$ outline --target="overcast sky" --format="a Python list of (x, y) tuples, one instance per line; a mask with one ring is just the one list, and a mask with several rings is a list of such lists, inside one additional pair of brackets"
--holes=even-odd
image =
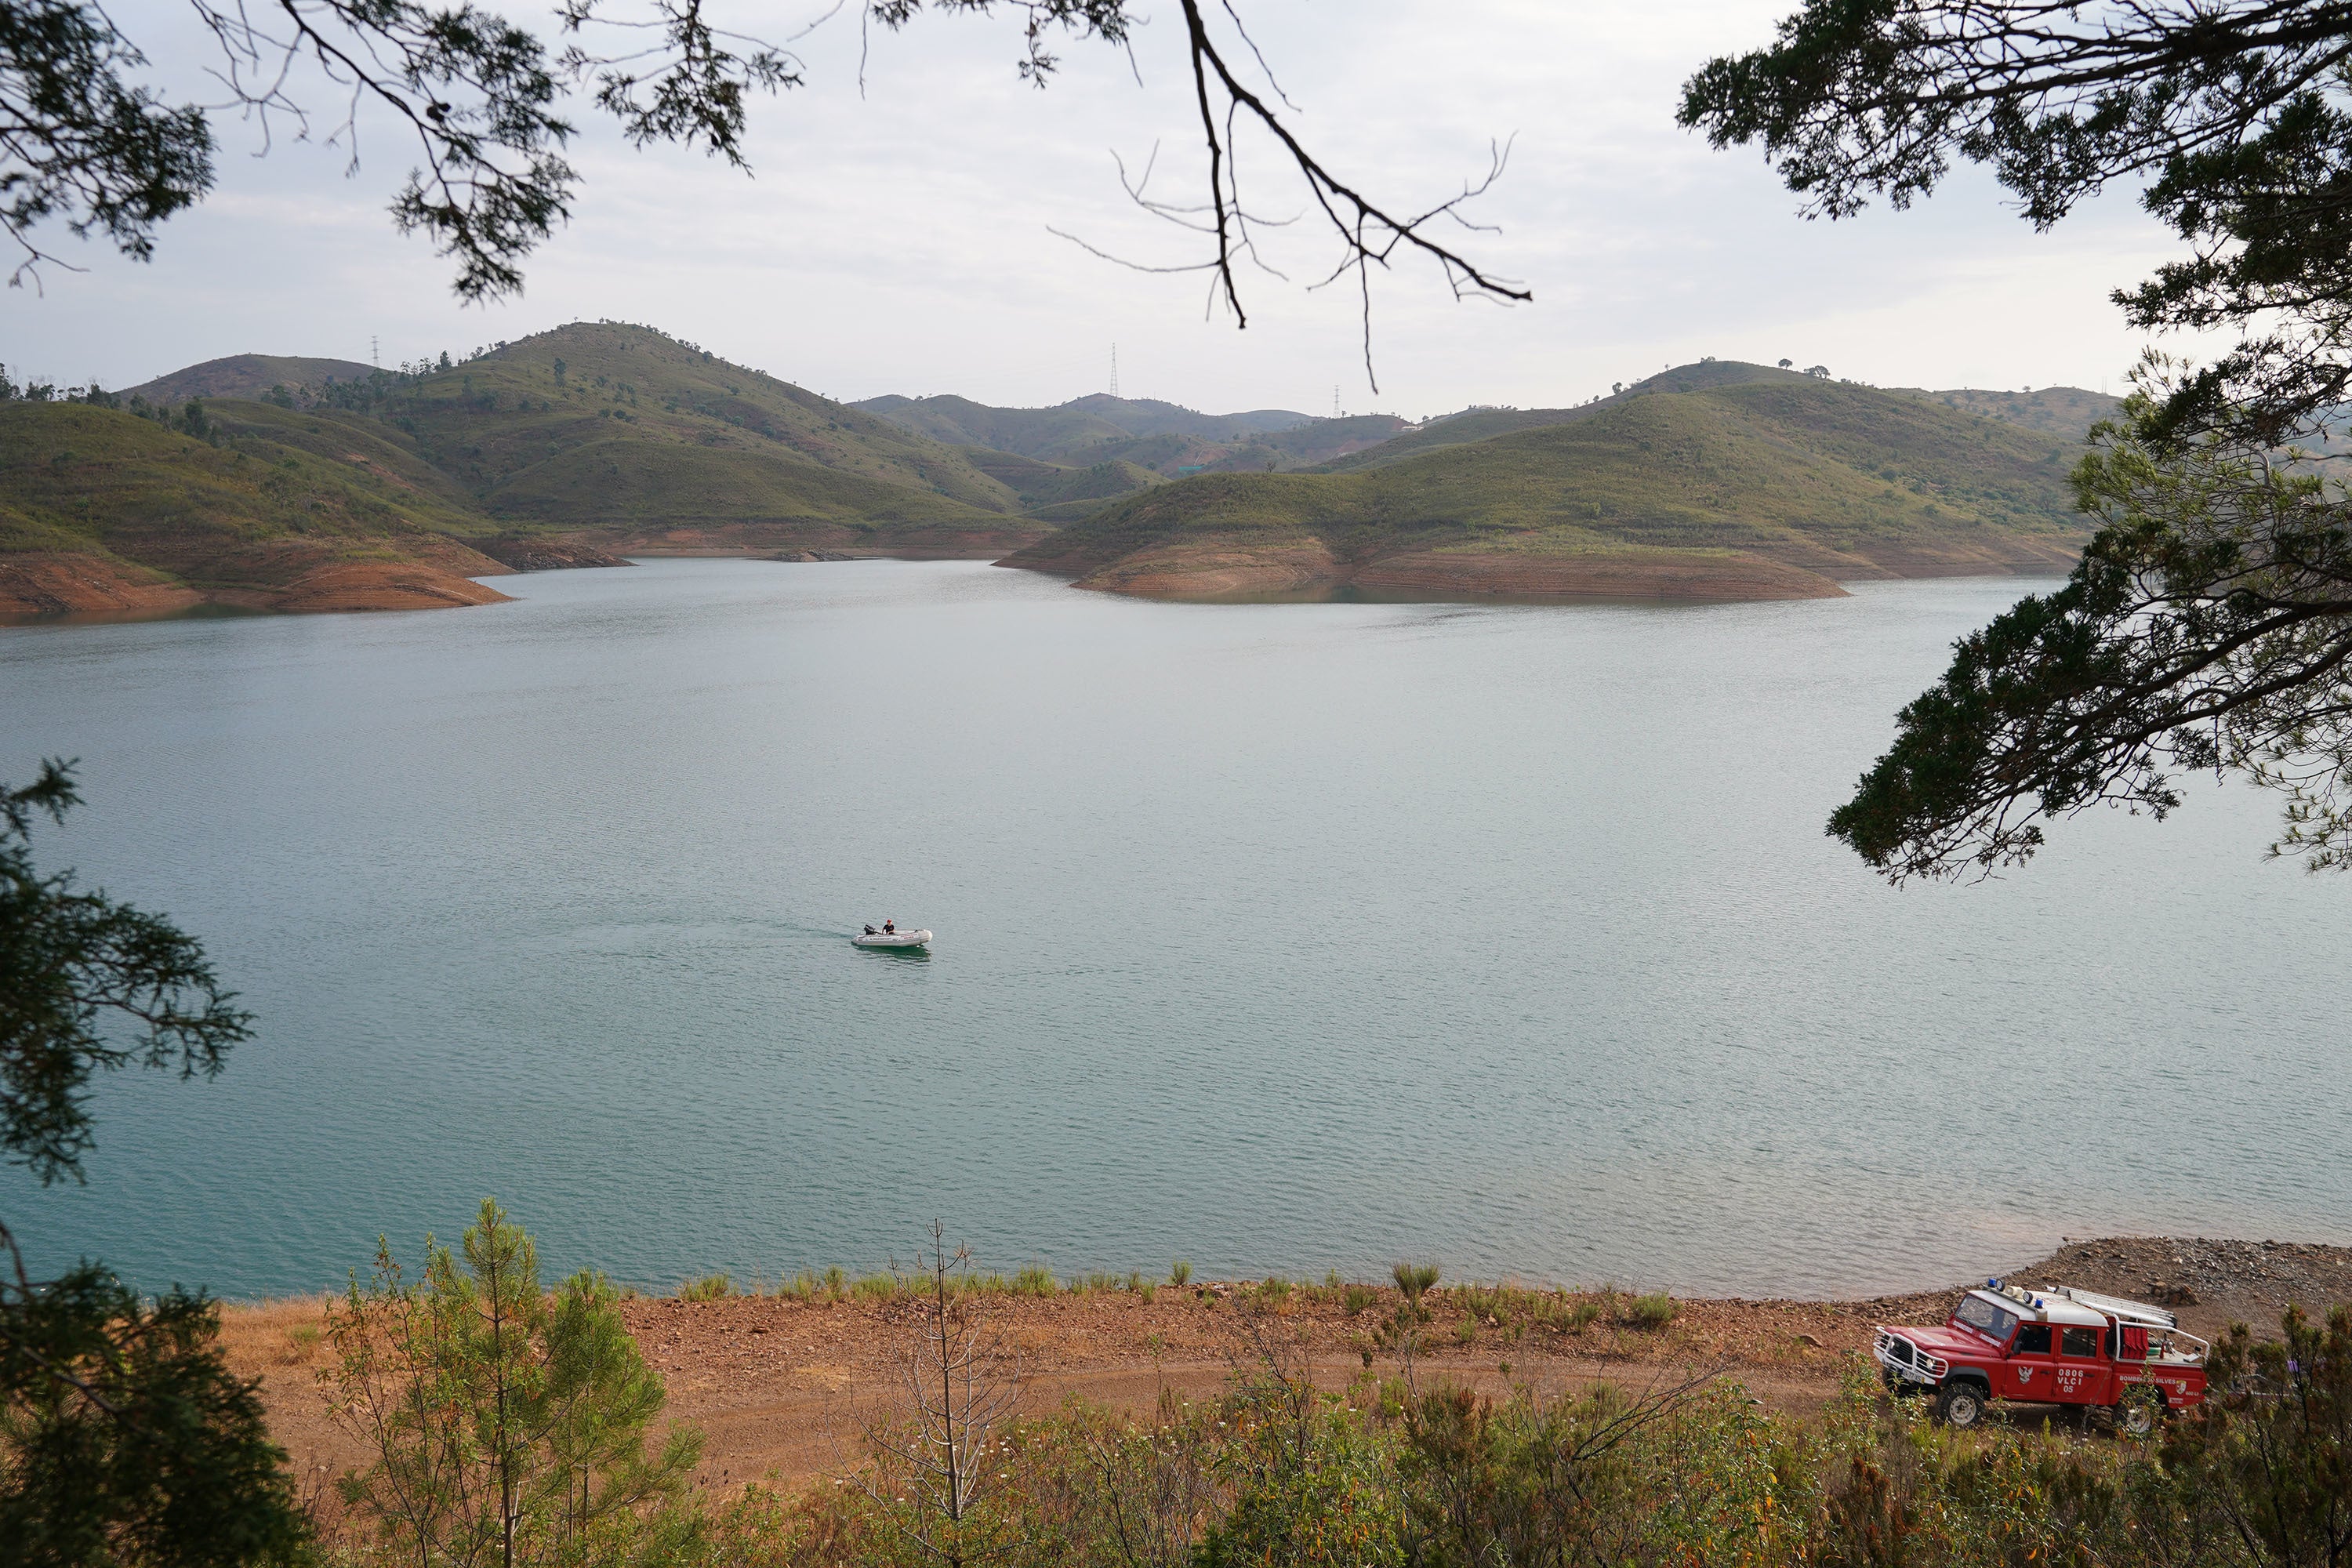
[[(1105, 47), (1066, 47), (1063, 74), (1042, 94), (1017, 82), (1015, 24), (940, 16), (873, 41), (860, 96), (856, 5), (799, 44), (810, 85), (754, 106), (753, 178), (676, 149), (637, 153), (593, 123), (573, 150), (587, 180), (572, 223), (529, 262), (527, 293), (491, 308), (458, 306), (425, 241), (394, 235), (383, 208), (412, 160), (390, 128), (365, 124), (356, 176), (338, 149), (283, 142), (263, 159), (256, 129), (224, 117), (218, 188), (202, 206), (166, 224), (150, 266), (57, 236), (66, 258), (89, 267), (10, 294), (4, 358), (16, 374), (121, 387), (184, 364), (240, 351), (368, 359), (373, 335), (385, 364), (601, 317), (645, 322), (834, 397), (953, 393), (996, 404), (1034, 406), (1107, 389), (1115, 342), (1122, 391), (1214, 411), (1278, 406), (1424, 416), (1478, 403), (1556, 406), (1700, 355), (1815, 364), (1880, 385), (2118, 387), (2142, 346), (2107, 298), (2174, 251), (2129, 192), (2116, 192), (2039, 236), (1973, 171), (1912, 211), (1811, 224), (1753, 152), (1716, 153), (1673, 123), (1679, 82), (1711, 53), (1759, 44), (1794, 0), (1236, 0), (1317, 148), (1340, 174), (1403, 208), (1437, 200), (1485, 168), (1489, 138), (1517, 137), (1507, 175), (1474, 210), (1500, 233), (1459, 237), (1481, 262), (1533, 288), (1536, 303), (1510, 310), (1454, 302), (1432, 270), (1408, 266), (1377, 288), (1373, 329), (1380, 392), (1366, 385), (1355, 297), (1254, 278), (1247, 331), (1205, 314), (1200, 278), (1147, 276), (1103, 262), (1048, 231), (1056, 227), (1141, 262), (1197, 260), (1193, 241), (1133, 210), (1118, 184), (1113, 151), (1139, 164), (1158, 145), (1165, 194), (1190, 196), (1203, 176), (1174, 7), (1149, 0), (1134, 65)], [(138, 0), (110, 9), (183, 99), (218, 97), (199, 73), (210, 57), (184, 4)], [(1264, 213), (1296, 213), (1303, 195), (1255, 147), (1251, 200)], [(823, 12), (821, 0), (778, 0), (738, 12), (774, 37)], [(1281, 258), (1303, 277), (1332, 253), (1306, 226)]]

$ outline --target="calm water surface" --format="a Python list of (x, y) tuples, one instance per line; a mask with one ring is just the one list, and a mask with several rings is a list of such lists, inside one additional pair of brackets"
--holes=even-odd
[[(5, 1171), (6, 1213), (44, 1262), (87, 1247), (146, 1284), (198, 1280), (229, 1295), (320, 1288), (367, 1261), (374, 1237), (453, 1236), (492, 1192), (540, 1237), (548, 1261), (645, 1283), (905, 1257), (939, 1214), (993, 1267), (1373, 1272), (1409, 1254), (1464, 1274), (1787, 1293), (1937, 1282), (2025, 1259), (2059, 1237), (2144, 1229), (2352, 1240), (2352, 1078), (2343, 1056), (2352, 885), (2261, 860), (2273, 806), (2250, 792), (2201, 789), (2171, 824), (2105, 816), (2067, 826), (2029, 871), (1990, 887), (1888, 890), (1820, 828), (1956, 637), (2022, 592), (2016, 581), (1865, 585), (1849, 600), (1727, 607), (1177, 606), (1119, 600), (978, 564), (675, 563), (500, 580), (520, 604), (465, 611), (0, 631), (0, 777), (23, 780), (42, 753), (79, 754), (90, 804), (39, 851), (198, 931), (261, 1024), (215, 1083), (134, 1076), (107, 1085), (89, 1187), (39, 1194)], [(887, 914), (940, 933), (928, 961), (853, 951), (845, 934)]]

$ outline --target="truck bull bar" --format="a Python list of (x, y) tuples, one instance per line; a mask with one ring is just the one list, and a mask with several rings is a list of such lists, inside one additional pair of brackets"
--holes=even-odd
[(1949, 1370), (1949, 1363), (1925, 1351), (1902, 1335), (1881, 1327), (1875, 1331), (1873, 1349), (1874, 1357), (1894, 1378), (1930, 1386), (1939, 1384)]

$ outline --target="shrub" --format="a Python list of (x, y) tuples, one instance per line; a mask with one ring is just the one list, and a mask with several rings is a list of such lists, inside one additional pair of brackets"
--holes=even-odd
[(1387, 1436), (1363, 1421), (1327, 1408), (1304, 1384), (1277, 1374), (1254, 1384), (1246, 1381), (1227, 1402), (1237, 1436), (1230, 1440), (1219, 1467), (1238, 1482), (1231, 1505), (1202, 1540), (1194, 1559), (1199, 1568), (1238, 1568), (1244, 1564), (1283, 1563), (1309, 1568), (1390, 1564), (1406, 1561), (1399, 1537), (1393, 1445)]
[(1045, 1298), (1057, 1294), (1058, 1286), (1052, 1273), (1041, 1266), (1030, 1265), (1019, 1270), (1012, 1284), (1013, 1294)]
[(2168, 1424), (2163, 1451), (2167, 1468), (2179, 1478), (2179, 1507), (2208, 1533), (2245, 1542), (2247, 1561), (2273, 1564), (2342, 1563), (2352, 1550), (2352, 1308), (2339, 1303), (2316, 1325), (2294, 1304), (2282, 1313), (2280, 1339), (2258, 1342), (2245, 1324), (2237, 1322), (2215, 1345), (2208, 1365), (2213, 1396), (2191, 1414)]
[(722, 1300), (734, 1296), (735, 1290), (730, 1276), (724, 1273), (717, 1273), (687, 1281), (678, 1289), (677, 1299), (690, 1303)]
[(1267, 1277), (1253, 1289), (1252, 1294), (1261, 1305), (1273, 1309), (1279, 1309), (1287, 1303), (1293, 1289), (1291, 1282), (1279, 1275)]
[(1423, 1295), (1436, 1285), (1441, 1276), (1436, 1265), (1421, 1265), (1401, 1262), (1392, 1267), (1392, 1276), (1397, 1287), (1405, 1296), (1409, 1303), (1417, 1305)]
[(827, 1267), (823, 1277), (824, 1290), (828, 1300), (838, 1301), (845, 1298), (847, 1288), (846, 1275), (839, 1265)]
[(1625, 1308), (1622, 1321), (1631, 1326), (1647, 1330), (1660, 1329), (1675, 1319), (1680, 1306), (1669, 1294), (1657, 1292), (1633, 1299)]
[(656, 1451), (649, 1447), (666, 1398), (660, 1379), (645, 1364), (603, 1276), (576, 1274), (551, 1294), (541, 1287), (532, 1242), (488, 1199), (463, 1237), (463, 1263), (446, 1247), (428, 1247), (425, 1281), (410, 1285), (383, 1245), (368, 1285), (354, 1280), (327, 1322), (337, 1362), (328, 1374), (332, 1415), (369, 1455), (368, 1468), (345, 1473), (336, 1487), (357, 1521), (371, 1525), (389, 1561), (439, 1563), (482, 1561), (487, 1544), (503, 1542), (512, 1561), (551, 1563), (595, 1556), (613, 1535), (684, 1528), (683, 1493), (702, 1446), (698, 1430), (672, 1425)]
[(1377, 1302), (1379, 1293), (1371, 1287), (1360, 1283), (1349, 1283), (1341, 1288), (1341, 1305), (1345, 1314), (1353, 1318)]
[(887, 1301), (897, 1296), (902, 1289), (902, 1282), (896, 1275), (885, 1273), (861, 1277), (852, 1288), (852, 1293), (856, 1300), (876, 1302)]
[(1188, 1260), (1179, 1258), (1173, 1262), (1169, 1278), (1170, 1283), (1180, 1289), (1188, 1284), (1192, 1277), (1192, 1266)]

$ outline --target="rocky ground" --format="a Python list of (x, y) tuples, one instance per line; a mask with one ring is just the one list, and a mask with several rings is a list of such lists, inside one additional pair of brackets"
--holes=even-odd
[[(1865, 1348), (1874, 1323), (1941, 1321), (1960, 1292), (1953, 1289), (1864, 1300), (1701, 1300), (1680, 1301), (1671, 1322), (1641, 1327), (1633, 1298), (1605, 1292), (1489, 1293), (1459, 1287), (1434, 1290), (1417, 1373), (1499, 1389), (1514, 1384), (1558, 1391), (1604, 1379), (1642, 1384), (1717, 1370), (1779, 1410), (1813, 1410), (1833, 1394), (1846, 1358)], [(799, 1480), (844, 1464), (857, 1447), (860, 1420), (892, 1398), (892, 1359), (915, 1318), (908, 1302), (740, 1295), (704, 1301), (635, 1298), (623, 1308), (645, 1357), (667, 1380), (672, 1415), (709, 1432), (704, 1479), (723, 1486), (772, 1475)], [(1213, 1394), (1250, 1355), (1253, 1322), (1297, 1343), (1319, 1379), (1337, 1388), (1370, 1365), (1382, 1375), (1400, 1370), (1395, 1353), (1373, 1342), (1380, 1321), (1400, 1303), (1395, 1290), (1383, 1289), (1352, 1312), (1339, 1291), (1295, 1289), (1280, 1302), (1256, 1302), (1249, 1285), (1223, 1282), (1141, 1293), (1122, 1289), (995, 1299), (988, 1310), (1022, 1361), (1033, 1413), (1074, 1396), (1140, 1411), (1169, 1387), (1183, 1397)], [(2315, 1312), (2352, 1300), (2352, 1248), (2307, 1244), (2143, 1237), (2071, 1242), (2052, 1257), (2012, 1271), (2027, 1285), (2065, 1283), (2175, 1305), (2186, 1330), (2210, 1338), (2234, 1319), (2273, 1329), (2286, 1300)], [(321, 1298), (230, 1307), (223, 1329), (233, 1363), (262, 1380), (275, 1430), (312, 1487), (362, 1457), (328, 1415)]]
[(2352, 1249), (2313, 1243), (2164, 1237), (2133, 1237), (2067, 1242), (2051, 1259), (2018, 1271), (2017, 1281), (2027, 1284), (2064, 1283), (2171, 1307), (2187, 1331), (2211, 1340), (2235, 1320), (2274, 1332), (2281, 1311), (2291, 1301), (2316, 1315), (2328, 1305), (2352, 1301)]

